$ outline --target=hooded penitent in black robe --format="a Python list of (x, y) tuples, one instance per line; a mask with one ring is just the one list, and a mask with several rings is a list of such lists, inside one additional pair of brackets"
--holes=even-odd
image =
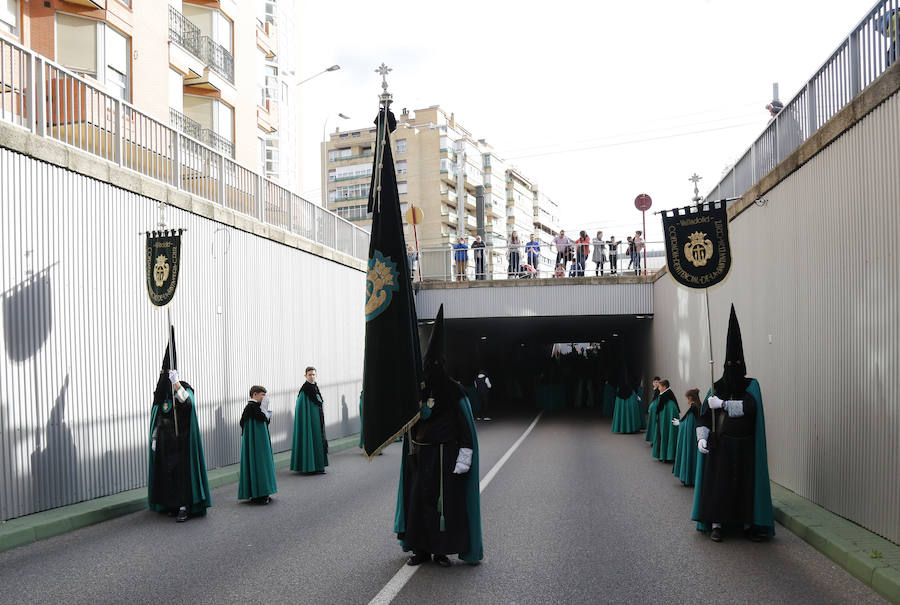
[[(755, 379), (746, 377), (741, 335), (735, 312), (732, 305), (727, 338), (724, 372), (702, 404), (697, 427), (698, 437), (708, 439), (709, 454), (702, 454), (698, 457), (697, 480), (692, 518), (698, 522), (698, 529), (705, 530), (714, 522), (737, 529), (750, 524), (766, 536), (775, 535), (768, 472), (764, 415), (759, 384)], [(712, 394), (725, 401), (741, 401), (739, 415), (734, 408), (711, 410), (707, 400)]]
[[(151, 445), (148, 456), (148, 503), (150, 509), (161, 512), (174, 511), (185, 505), (192, 515), (204, 514), (211, 503), (204, 456), (195, 410), (194, 389), (183, 379), (179, 382), (188, 395), (186, 401), (179, 401), (177, 397), (173, 406), (172, 385), (168, 377), (168, 370), (176, 365), (170, 362), (169, 351), (167, 347), (154, 395), (151, 409), (150, 436)], [(174, 352), (174, 329), (171, 334), (173, 354)]]
[[(469, 404), (462, 386), (447, 374), (444, 367), (443, 338), (443, 310), (441, 306), (425, 359), (425, 394), (427, 398), (420, 411), (420, 419), (411, 429), (403, 444), (404, 459), (402, 463), (395, 528), (405, 550), (438, 555), (459, 554), (460, 558), (470, 563), (477, 563), (483, 556), (481, 533), (477, 438)], [(461, 447), (473, 450), (471, 466), (467, 473), (453, 474)]]

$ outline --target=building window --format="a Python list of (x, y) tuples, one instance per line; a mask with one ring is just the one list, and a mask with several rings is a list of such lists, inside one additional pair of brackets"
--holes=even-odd
[(277, 178), (279, 171), (279, 156), (278, 139), (276, 138), (270, 137), (266, 139), (265, 160), (265, 176), (271, 178)]
[(486, 154), (484, 155), (483, 156), (483, 168), (486, 170), (491, 168), (491, 162), (490, 155)]
[(5, 31), (18, 37), (19, 23), (19, 0), (0, 0), (0, 31)]
[(56, 60), (64, 66), (78, 73), (89, 76), (106, 85), (110, 93), (125, 100), (130, 100), (130, 39), (102, 22), (60, 13), (56, 13)]
[(333, 162), (338, 160), (344, 158), (351, 156), (351, 148), (342, 148), (340, 149), (330, 150), (328, 154), (328, 158), (329, 162)]
[(395, 163), (396, 174), (400, 175), (407, 173), (407, 160), (400, 160)]
[(406, 139), (400, 139), (395, 142), (396, 153), (403, 153), (407, 151), (407, 143)]
[(368, 217), (367, 208), (367, 204), (352, 206), (337, 208), (334, 211), (337, 215), (348, 220), (353, 220), (364, 219)]
[(397, 183), (398, 191), (399, 194), (407, 194), (408, 190), (408, 186), (407, 182), (403, 181), (404, 182), (399, 182)]
[(344, 200), (364, 198), (369, 196), (369, 183), (364, 183), (339, 187), (329, 192), (329, 201), (336, 202)]

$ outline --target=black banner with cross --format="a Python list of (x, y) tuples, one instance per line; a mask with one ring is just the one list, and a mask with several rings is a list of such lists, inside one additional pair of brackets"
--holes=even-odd
[(158, 307), (165, 307), (172, 301), (177, 287), (180, 270), (180, 253), (182, 229), (173, 230), (155, 231), (146, 233), (146, 274), (148, 295), (152, 304)]
[(728, 220), (725, 201), (704, 203), (694, 206), (663, 211), (662, 215), (668, 272), (678, 283), (691, 288), (706, 288), (718, 284), (726, 278), (732, 263), (728, 231)]

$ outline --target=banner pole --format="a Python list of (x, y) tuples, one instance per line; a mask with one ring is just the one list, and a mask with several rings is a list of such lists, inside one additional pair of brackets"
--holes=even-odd
[[(169, 358), (170, 360), (171, 369), (175, 370), (175, 359), (173, 353), (172, 330), (171, 308), (167, 308), (168, 328), (167, 334)], [(171, 383), (171, 389), (173, 408), (173, 414), (175, 421), (175, 434), (177, 438), (179, 435), (179, 430), (177, 412), (175, 408), (176, 404), (175, 392), (174, 387), (174, 383)]]
[[(709, 347), (709, 363), (711, 386), (711, 391), (713, 395), (716, 395), (714, 389), (714, 378), (713, 369), (714, 361), (713, 356), (710, 311), (708, 288), (704, 288), (706, 304), (707, 323), (707, 327)], [(711, 419), (711, 432), (716, 433), (716, 424), (715, 413), (710, 409)]]

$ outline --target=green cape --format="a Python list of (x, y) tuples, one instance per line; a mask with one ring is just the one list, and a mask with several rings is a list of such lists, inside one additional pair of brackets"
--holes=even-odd
[[(470, 550), (464, 553), (459, 553), (458, 558), (471, 564), (476, 564), (483, 559), (483, 548), (481, 524), (480, 500), (479, 450), (476, 430), (469, 400), (464, 397), (458, 401), (461, 408), (472, 437), (472, 446), (473, 452), (470, 470), (464, 474), (465, 482), (466, 505), (470, 542)], [(394, 534), (405, 533), (406, 529), (406, 523), (404, 493), (405, 461), (409, 453), (408, 432), (403, 437), (400, 476), (398, 484), (397, 500), (394, 525)], [(401, 541), (404, 551), (409, 551), (410, 547)]]
[(673, 475), (679, 479), (685, 486), (694, 486), (698, 452), (696, 442), (696, 429), (697, 423), (695, 414), (688, 414), (679, 426), (673, 470)]
[(673, 426), (671, 422), (673, 418), (679, 418), (680, 414), (680, 410), (676, 402), (672, 400), (667, 400), (662, 411), (657, 414), (658, 418), (657, 432), (659, 433), (659, 438), (653, 443), (652, 456), (662, 461), (674, 461), (679, 430), (679, 426)]
[(641, 428), (641, 414), (638, 394), (633, 390), (627, 400), (616, 396), (612, 425), (611, 429), (613, 433), (635, 433)]
[(658, 403), (658, 396), (650, 404), (648, 410), (648, 424), (645, 436), (645, 441), (650, 442), (652, 445), (655, 441), (657, 436), (657, 418), (656, 411)]
[(322, 435), (323, 431), (321, 424), (318, 406), (301, 391), (298, 395), (296, 402), (290, 469), (294, 471), (307, 473), (323, 471), (329, 463), (325, 453)]
[[(764, 532), (767, 536), (772, 537), (775, 533), (767, 459), (767, 452), (764, 414), (760, 388), (756, 379), (751, 379), (746, 391), (757, 401), (757, 410), (755, 428), (754, 481), (754, 514), (753, 525)], [(700, 502), (702, 491), (702, 482), (706, 459), (706, 454), (698, 453), (693, 506), (691, 519), (697, 522), (697, 530), (702, 531), (710, 531), (711, 525), (700, 520)], [(707, 400), (712, 393), (710, 389), (704, 399), (701, 409), (701, 416), (708, 407)]]
[(241, 450), (238, 500), (263, 497), (277, 492), (277, 488), (273, 455), (268, 427), (266, 422), (253, 418), (248, 418), (245, 422), (241, 442)]
[[(186, 389), (190, 404), (190, 431), (189, 464), (192, 500), (189, 512), (193, 515), (200, 515), (205, 514), (207, 508), (212, 506), (202, 442), (196, 417), (194, 395), (192, 390)], [(150, 509), (159, 512), (165, 512), (167, 508), (149, 501), (149, 495), (152, 491), (153, 472), (156, 456), (151, 446), (153, 429), (155, 425), (158, 411), (158, 406), (151, 407), (150, 430), (148, 445), (148, 505)], [(171, 402), (173, 398), (167, 397), (165, 401)]]
[(553, 410), (564, 409), (566, 405), (565, 387), (561, 384), (555, 383), (546, 383), (538, 386), (537, 395), (537, 404), (540, 409)]
[(473, 415), (480, 417), (482, 414), (482, 403), (476, 388), (473, 386), (464, 386), (465, 393), (469, 400), (472, 409)]

